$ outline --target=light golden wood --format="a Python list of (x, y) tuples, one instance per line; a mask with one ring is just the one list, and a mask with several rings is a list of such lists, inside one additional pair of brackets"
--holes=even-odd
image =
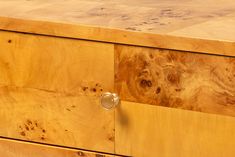
[(112, 44), (108, 44), (69, 39), (40, 36), (6, 32), (2, 31), (0, 34), (0, 81), (0, 135), (15, 138), (69, 146), (107, 152), (114, 152), (114, 113), (103, 110), (99, 103), (100, 94), (104, 91), (113, 91), (114, 77), (114, 53)]
[(235, 155), (235, 151), (234, 147), (235, 143), (235, 118), (195, 112), (168, 108), (143, 104), (122, 101), (121, 105), (115, 112), (116, 117), (115, 120), (115, 144), (116, 152), (119, 153), (130, 155), (137, 157), (154, 157), (158, 156), (163, 157), (202, 157), (206, 156), (215, 157), (231, 157)]
[(131, 46), (115, 45), (115, 87), (117, 92), (123, 100), (138, 102), (162, 106), (184, 109), (210, 113), (220, 114), (224, 115), (235, 116), (235, 58), (221, 56), (217, 56), (176, 51), (158, 49), (137, 47)]
[(98, 153), (73, 149), (61, 148), (59, 147), (49, 146), (38, 144), (24, 142), (13, 140), (4, 139), (0, 139), (0, 152), (1, 156), (8, 157), (114, 157), (113, 155), (109, 155)]
[[(184, 0), (180, 2), (173, 0), (147, 0), (115, 0), (111, 1), (105, 0), (32, 0), (0, 0), (0, 118), (0, 136), (87, 149), (98, 151), (123, 154), (139, 157), (192, 157), (210, 156), (215, 157), (229, 157), (235, 155), (234, 147), (235, 135), (234, 118), (174, 109), (178, 108), (204, 112), (235, 116), (234, 100), (235, 90), (235, 65), (234, 61), (235, 51), (235, 39), (233, 27), (235, 23), (235, 6), (234, 0), (206, 0), (202, 3), (197, 0)], [(141, 104), (123, 101), (122, 105), (114, 111), (106, 111), (101, 108), (98, 101), (100, 94), (105, 91), (114, 92), (114, 82), (122, 100), (141, 102), (147, 104)], [(4, 143), (1, 152), (10, 152), (11, 155), (27, 153), (23, 145), (8, 144)], [(43, 148), (35, 151), (39, 154), (50, 153), (52, 151)], [(226, 57), (198, 54), (198, 52), (219, 55), (234, 56), (230, 58)], [(65, 152), (61, 155), (75, 156), (84, 154)], [(60, 150), (53, 150), (51, 156), (60, 156)], [(116, 46), (115, 57), (113, 44), (123, 44)], [(9, 147), (15, 147), (14, 152), (8, 151)], [(165, 108), (153, 105), (169, 106), (174, 108)], [(188, 51), (197, 53), (186, 53), (180, 51)], [(27, 34), (14, 33), (12, 32), (22, 32)], [(89, 153), (85, 156), (95, 156)], [(162, 51), (158, 48), (169, 49)], [(113, 64), (116, 57), (116, 65)]]

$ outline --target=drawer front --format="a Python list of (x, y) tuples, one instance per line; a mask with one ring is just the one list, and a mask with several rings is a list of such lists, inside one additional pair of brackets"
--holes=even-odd
[(235, 57), (227, 57), (219, 56), (167, 50), (129, 46), (116, 45), (115, 48), (115, 87), (122, 99), (130, 101), (168, 107), (190, 110), (202, 112), (219, 114), (231, 116), (235, 116)]
[(7, 32), (1, 31), (0, 34), (0, 126), (0, 136), (8, 137), (26, 140), (82, 148), (92, 150), (114, 153), (114, 111), (107, 112), (100, 107), (99, 100), (100, 94), (105, 91), (113, 91), (114, 77), (114, 48), (112, 44), (108, 44), (86, 41), (35, 35)]
[(5, 157), (51, 157), (116, 157), (118, 156), (109, 155), (98, 153), (93, 152), (85, 151), (80, 150), (63, 148), (59, 147), (49, 146), (39, 144), (35, 144), (31, 143), (23, 142), (12, 140), (0, 139), (0, 154)]

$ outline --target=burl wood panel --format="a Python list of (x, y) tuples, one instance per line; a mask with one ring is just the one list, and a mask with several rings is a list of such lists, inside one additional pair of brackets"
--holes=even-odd
[(114, 73), (114, 58), (113, 45), (86, 41), (33, 35), (7, 32), (0, 31), (0, 36), (0, 129), (0, 136), (10, 137), (14, 138), (68, 146), (106, 152), (114, 152), (114, 111), (107, 112), (103, 110), (99, 103), (100, 94), (104, 91), (113, 91)]
[(120, 95), (122, 100), (125, 100), (163, 106), (183, 109), (224, 115), (235, 116), (235, 57), (228, 57), (191, 53), (176, 51), (156, 49), (117, 45), (115, 48), (115, 86), (116, 90)]
[(0, 154), (5, 157), (118, 157), (116, 156), (108, 155), (99, 153), (84, 151), (74, 149), (70, 149), (57, 147), (44, 145), (31, 143), (24, 142), (12, 140), (2, 139), (0, 139)]
[(129, 155), (136, 157), (231, 157), (235, 156), (235, 151), (234, 147), (235, 143), (235, 121), (234, 117), (224, 116), (219, 115), (202, 113), (163, 107), (137, 103), (132, 102), (122, 101), (122, 103), (115, 113), (116, 118), (115, 119), (115, 146), (116, 152)]

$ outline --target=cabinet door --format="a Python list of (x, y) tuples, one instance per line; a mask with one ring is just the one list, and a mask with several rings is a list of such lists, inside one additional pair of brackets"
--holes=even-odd
[(174, 156), (179, 157), (197, 157), (206, 156), (221, 157), (234, 156), (235, 152), (234, 148), (235, 142), (235, 107), (235, 58), (226, 57), (175, 51), (128, 46), (117, 45), (115, 49), (115, 89), (123, 101), (120, 106), (116, 109), (115, 118), (115, 145), (116, 152), (137, 157), (153, 157), (157, 156), (166, 157), (170, 157)]
[(103, 110), (99, 103), (100, 94), (105, 91), (113, 91), (114, 75), (114, 56), (113, 45), (88, 41), (70, 39), (36, 35), (0, 31), (0, 136), (59, 145), (81, 148), (105, 152), (114, 152), (114, 111), (107, 112)]

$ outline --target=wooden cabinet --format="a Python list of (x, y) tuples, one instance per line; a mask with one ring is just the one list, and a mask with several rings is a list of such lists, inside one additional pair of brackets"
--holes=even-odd
[[(37, 0), (33, 1), (15, 0), (10, 1), (0, 0), (0, 153), (7, 157), (19, 156), (24, 157), (58, 156), (73, 157), (78, 156), (99, 157), (103, 156), (166, 157), (201, 157), (205, 156), (218, 157), (235, 157), (234, 146), (235, 142), (235, 41), (233, 29), (235, 13), (234, 0), (214, 1), (205, 0), (203, 5), (194, 0), (183, 1), (181, 5), (168, 1), (159, 0), (158, 4), (153, 0), (147, 1), (109, 1), (57, 0), (48, 2)], [(108, 110), (104, 109), (101, 104), (101, 95), (107, 92), (117, 94), (122, 101), (115, 108)]]
[[(231, 156), (235, 153), (233, 148), (234, 142), (235, 135), (234, 118), (220, 115), (234, 116), (235, 59), (231, 57), (202, 54), (172, 50), (123, 45), (47, 36), (1, 31), (0, 44), (2, 48), (0, 55), (1, 59), (1, 94), (0, 99), (1, 105), (0, 118), (0, 136), (30, 141), (84, 149), (122, 155), (139, 157), (146, 156), (153, 157), (157, 154), (163, 157), (180, 156), (204, 156), (208, 154), (215, 156)], [(122, 100), (120, 105), (115, 109), (107, 111), (100, 106), (100, 95), (106, 91), (118, 93)], [(21, 147), (18, 142), (16, 149)], [(3, 148), (6, 143), (2, 142)], [(38, 149), (36, 145), (34, 149)]]

